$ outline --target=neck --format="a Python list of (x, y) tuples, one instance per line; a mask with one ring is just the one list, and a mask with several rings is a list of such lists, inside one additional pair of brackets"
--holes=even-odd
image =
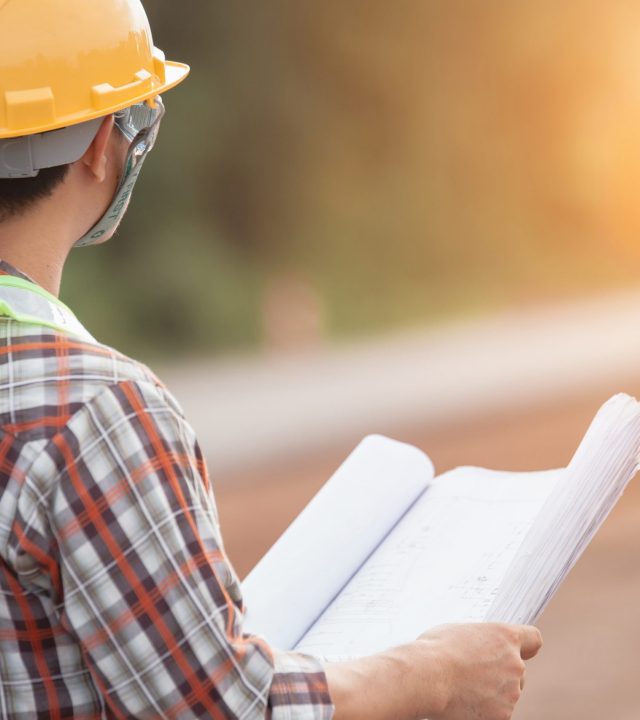
[(46, 290), (57, 297), (60, 292), (63, 268), (66, 258), (66, 253), (59, 251), (50, 236), (50, 228), (41, 227), (28, 232), (11, 232), (10, 223), (3, 224), (0, 228), (0, 259), (4, 260), (28, 276)]
[(17, 216), (0, 223), (0, 258), (27, 275), (46, 290), (55, 296), (59, 296), (64, 265), (74, 242), (71, 238), (80, 236), (72, 225), (78, 212), (66, 202), (66, 197), (55, 194), (51, 197), (44, 199)]

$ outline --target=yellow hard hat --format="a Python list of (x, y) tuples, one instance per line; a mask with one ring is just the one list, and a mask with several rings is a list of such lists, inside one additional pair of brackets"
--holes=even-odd
[(165, 60), (164, 54), (154, 46), (146, 14), (140, 0), (0, 0), (0, 139), (32, 135), (86, 122), (153, 98), (180, 83), (188, 74), (189, 66)]

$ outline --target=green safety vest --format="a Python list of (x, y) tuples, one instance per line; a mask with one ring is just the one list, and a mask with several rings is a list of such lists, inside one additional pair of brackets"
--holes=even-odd
[(7, 317), (21, 323), (37, 325), (47, 327), (92, 343), (97, 342), (78, 320), (70, 309), (57, 298), (36, 284), (21, 278), (9, 275), (0, 275), (0, 317)]

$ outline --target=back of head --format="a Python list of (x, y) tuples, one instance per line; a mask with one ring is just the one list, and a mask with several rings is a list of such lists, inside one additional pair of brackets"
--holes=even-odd
[(66, 166), (82, 157), (91, 143), (104, 117), (141, 102), (150, 101), (182, 81), (189, 71), (185, 65), (166, 61), (163, 53), (154, 46), (148, 21), (141, 0), (0, 0), (0, 220), (51, 191), (64, 177)]

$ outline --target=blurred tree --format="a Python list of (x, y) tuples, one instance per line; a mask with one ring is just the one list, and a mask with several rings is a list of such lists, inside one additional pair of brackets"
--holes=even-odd
[(169, 113), (119, 238), (108, 247), (75, 254), (64, 294), (100, 337), (142, 354), (201, 352), (258, 346), (263, 334), (263, 304), (273, 326), (273, 297), (292, 297), (273, 286), (283, 276), (306, 297), (319, 298), (321, 325), (332, 336), (372, 331), (634, 281), (640, 268), (640, 211), (634, 197), (640, 174), (640, 141), (635, 132), (640, 115), (639, 54), (634, 35), (640, 9), (623, 0), (603, 4), (590, 0), (574, 5), (526, 0), (508, 6), (496, 0), (454, 0), (426, 3), (421, 0), (328, 0), (319, 4), (286, 0), (258, 3), (146, 0), (157, 43), (167, 54), (192, 64), (192, 78), (166, 100)]

